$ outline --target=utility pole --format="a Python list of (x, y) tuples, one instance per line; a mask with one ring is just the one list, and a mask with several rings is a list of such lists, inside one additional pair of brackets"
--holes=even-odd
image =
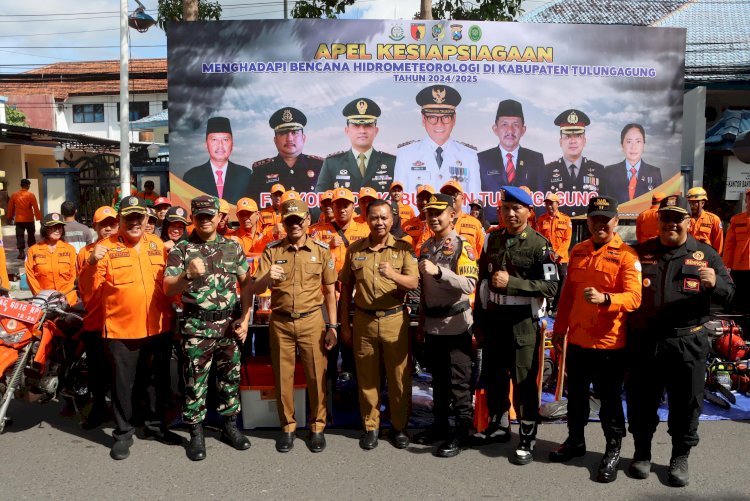
[(198, 0), (183, 0), (183, 21), (197, 21), (198, 19), (199, 8), (198, 7)]
[(283, 3), (284, 15), (284, 19), (288, 19), (288, 0), (284, 0)]
[(432, 11), (432, 0), (421, 0), (420, 13), (420, 19), (427, 20), (433, 20)]

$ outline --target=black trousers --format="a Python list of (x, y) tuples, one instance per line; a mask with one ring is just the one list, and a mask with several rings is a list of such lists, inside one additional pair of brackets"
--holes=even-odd
[(510, 409), (511, 402), (509, 397), (510, 381), (514, 382), (513, 403), (518, 415), (518, 420), (537, 422), (539, 403), (537, 377), (540, 360), (538, 355), (540, 339), (536, 321), (532, 317), (530, 305), (491, 307), (488, 312), (488, 319), (484, 322), (483, 329), (482, 371), (481, 378), (487, 393), (487, 405), (490, 416), (499, 418)]
[(666, 388), (669, 404), (668, 431), (672, 438), (672, 445), (676, 448), (692, 447), (698, 444), (698, 420), (703, 408), (703, 394), (705, 383), (706, 357), (710, 346), (705, 329), (701, 327), (694, 332), (683, 336), (665, 337), (663, 331), (645, 331), (629, 338), (628, 359), (628, 379), (626, 384), (629, 430), (637, 443), (650, 442), (659, 422), (657, 410)]
[(594, 349), (568, 344), (566, 361), (568, 396), (568, 422), (569, 436), (576, 441), (584, 441), (584, 429), (589, 419), (589, 388), (592, 383), (596, 394), (601, 402), (599, 416), (606, 439), (626, 436), (625, 419), (621, 398), (625, 373), (625, 349)]
[[(170, 387), (169, 360), (171, 353), (171, 336), (167, 333), (140, 339), (105, 339), (105, 347), (113, 367), (113, 405), (116, 427), (112, 434), (115, 440), (129, 440), (134, 432), (134, 416), (141, 410), (146, 427), (156, 430), (162, 429), (166, 424), (164, 422), (165, 408), (169, 398)], [(145, 402), (143, 409), (139, 408), (142, 397)]]
[(27, 239), (28, 247), (32, 246), (36, 243), (35, 236), (35, 222), (15, 222), (15, 231), (17, 248), (19, 252), (23, 251), (25, 247), (24, 236), (24, 232), (28, 232)]
[(85, 331), (80, 335), (85, 348), (88, 371), (88, 385), (91, 392), (94, 405), (98, 410), (102, 410), (105, 403), (106, 395), (109, 389), (112, 377), (112, 371), (111, 366), (105, 352), (105, 346), (101, 331)]
[(425, 339), (425, 347), (432, 376), (434, 424), (436, 428), (447, 430), (449, 426), (449, 417), (452, 409), (455, 414), (457, 426), (470, 426), (473, 420), (471, 383), (472, 361), (472, 348), (471, 335), (467, 333), (452, 335), (446, 335), (426, 334)]

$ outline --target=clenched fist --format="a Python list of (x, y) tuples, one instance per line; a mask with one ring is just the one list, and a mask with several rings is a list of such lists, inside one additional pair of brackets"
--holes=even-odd
[(89, 255), (88, 262), (90, 265), (94, 265), (105, 256), (108, 250), (104, 245), (97, 244), (94, 249), (92, 253)]
[(190, 261), (187, 268), (186, 273), (187, 278), (191, 280), (202, 276), (206, 274), (206, 265), (204, 261), (201, 257), (196, 257)]
[(280, 265), (274, 264), (270, 268), (269, 272), (271, 280), (277, 281), (281, 281), (286, 280), (287, 276), (285, 271)]

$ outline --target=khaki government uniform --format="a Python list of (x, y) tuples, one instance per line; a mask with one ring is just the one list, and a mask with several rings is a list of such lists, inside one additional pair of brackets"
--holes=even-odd
[(371, 250), (369, 237), (353, 242), (346, 252), (346, 259), (339, 277), (343, 287), (353, 284), (357, 287), (354, 297), (355, 308), (353, 324), (353, 347), (358, 378), (360, 407), (365, 431), (379, 430), (380, 421), (380, 360), (382, 355), (387, 379), (392, 425), (395, 430), (404, 431), (408, 421), (411, 397), (411, 373), (409, 367), (409, 319), (403, 303), (407, 291), (398, 289), (396, 283), (381, 276), (378, 270), (379, 263), (389, 260), (396, 273), (411, 276), (418, 276), (418, 270), (412, 247), (409, 243), (389, 235), (383, 248), (377, 251)]
[(297, 425), (294, 411), (293, 386), (296, 352), (298, 346), (306, 377), (310, 411), (310, 431), (322, 433), (326, 424), (326, 370), (328, 362), (324, 347), (325, 324), (322, 311), (323, 297), (320, 286), (336, 283), (336, 275), (333, 258), (327, 245), (306, 235), (296, 251), (287, 238), (268, 244), (263, 252), (255, 278), (263, 277), (274, 263), (281, 266), (286, 274), (286, 279), (272, 282), (270, 287), (272, 312), (269, 324), (271, 352), (276, 388), (277, 406), (282, 432), (295, 432)]

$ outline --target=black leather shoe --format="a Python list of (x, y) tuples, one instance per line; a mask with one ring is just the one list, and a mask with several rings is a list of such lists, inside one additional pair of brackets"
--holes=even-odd
[(403, 449), (407, 448), (410, 444), (410, 438), (407, 432), (402, 430), (401, 431), (397, 430), (391, 429), (389, 436), (391, 442), (394, 447), (398, 449)]
[(568, 439), (557, 448), (549, 454), (549, 460), (554, 463), (563, 463), (568, 461), (575, 457), (581, 457), (585, 455), (586, 451), (586, 447), (585, 443), (586, 442)]
[(605, 452), (600, 464), (597, 476), (596, 481), (602, 483), (609, 483), (614, 481), (617, 477), (618, 466), (620, 460), (621, 442), (621, 438), (608, 439), (608, 440)]
[(476, 432), (471, 437), (471, 445), (478, 446), (487, 445), (493, 443), (505, 443), (509, 442), (511, 437), (510, 428), (501, 426), (496, 422), (491, 422), (483, 432)]
[(435, 454), (438, 457), (448, 458), (457, 456), (462, 450), (461, 444), (458, 437), (452, 437), (444, 442), (436, 449)]
[(111, 448), (110, 453), (111, 458), (115, 460), (123, 460), (129, 457), (130, 452), (129, 450), (133, 443), (132, 438), (125, 440), (115, 440)]
[(414, 435), (413, 441), (418, 444), (423, 445), (430, 445), (441, 440), (445, 440), (448, 435), (448, 431), (447, 430), (434, 427), (430, 427)]
[(169, 430), (155, 430), (151, 428), (145, 427), (143, 428), (144, 435), (144, 439), (149, 440), (155, 440), (161, 443), (168, 445), (182, 445), (182, 438), (175, 433)]
[(204, 434), (202, 424), (197, 424), (191, 425), (190, 432), (191, 437), (186, 451), (187, 457), (193, 461), (199, 461), (206, 458), (206, 451)]
[(363, 433), (359, 440), (359, 444), (362, 449), (367, 450), (372, 450), (378, 446), (378, 430), (371, 430)]
[(281, 453), (285, 453), (290, 451), (293, 449), (295, 437), (295, 432), (282, 432), (282, 435), (277, 439), (276, 444), (276, 450)]
[(311, 452), (316, 453), (321, 452), (325, 449), (326, 445), (326, 440), (323, 432), (311, 432), (309, 437), (310, 441), (310, 445), (309, 447)]
[(235, 416), (225, 417), (222, 431), (220, 436), (220, 440), (238, 450), (246, 450), (252, 446), (248, 438), (240, 432), (236, 425), (236, 414)]

